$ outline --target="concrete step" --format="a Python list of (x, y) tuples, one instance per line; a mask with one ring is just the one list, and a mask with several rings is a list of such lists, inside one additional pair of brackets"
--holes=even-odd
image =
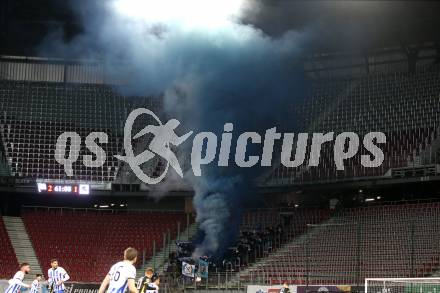
[[(187, 239), (187, 235), (190, 240), (197, 232), (197, 223), (193, 223), (185, 230), (180, 234), (180, 239), (174, 239), (166, 246), (161, 249), (156, 255), (154, 259), (153, 258), (146, 262), (144, 268), (151, 267), (155, 267), (157, 272), (162, 272), (166, 261), (168, 260), (168, 253), (176, 251), (176, 247), (175, 242), (179, 240)], [(137, 277), (139, 278), (144, 275), (144, 269), (137, 270)]]

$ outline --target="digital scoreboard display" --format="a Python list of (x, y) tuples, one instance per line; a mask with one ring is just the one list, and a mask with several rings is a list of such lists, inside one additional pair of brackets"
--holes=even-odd
[(90, 193), (90, 186), (87, 184), (62, 184), (42, 183), (37, 183), (38, 192), (41, 193), (66, 193), (82, 195), (89, 195)]

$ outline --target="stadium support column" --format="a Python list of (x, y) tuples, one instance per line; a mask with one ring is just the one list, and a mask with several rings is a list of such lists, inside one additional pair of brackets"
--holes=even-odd
[(370, 68), (369, 57), (367, 53), (365, 56), (364, 54), (365, 64), (365, 68), (367, 75), (370, 73)]
[(356, 223), (357, 237), (357, 266), (356, 279), (356, 283), (360, 285), (362, 284), (361, 275), (361, 234), (361, 226), (359, 222)]
[(162, 248), (164, 251), (165, 252), (166, 252), (167, 238), (167, 233), (163, 233), (163, 241)]
[(156, 240), (154, 240), (153, 243), (153, 253), (152, 257), (153, 261), (153, 269), (156, 270)]
[[(167, 229), (167, 246), (166, 245), (165, 249), (167, 248), (166, 247), (168, 248), (168, 255), (167, 253), (168, 257), (171, 252), (171, 245), (168, 244), (170, 244), (172, 239), (171, 240), (171, 236), (170, 229)], [(165, 252), (167, 251), (165, 250)]]
[(435, 64), (440, 64), (440, 42), (436, 42), (435, 45), (436, 53), (435, 62), (434, 60)]
[(188, 227), (190, 226), (190, 214), (188, 213), (186, 214), (187, 220), (187, 241), (189, 241), (190, 235), (189, 236), (189, 231)]
[(63, 72), (64, 70), (63, 74), (64, 72), (63, 77), (63, 84), (65, 85), (67, 83), (68, 77), (68, 69), (69, 67), (67, 63), (65, 61), (63, 68), (64, 66)]
[(414, 216), (411, 220), (411, 241), (410, 239), (411, 245), (411, 249), (410, 264), (411, 268), (410, 277), (413, 278), (415, 277), (414, 269), (415, 245), (415, 238), (414, 240), (415, 234), (415, 219)]
[(416, 71), (416, 67), (418, 59), (419, 51), (419, 49), (420, 48), (407, 46), (405, 49), (405, 52), (407, 56), (408, 62), (408, 72), (411, 73), (415, 73)]
[[(306, 239), (306, 287), (307, 289), (309, 285), (310, 263), (310, 240), (311, 242), (310, 235), (310, 231), (307, 231)], [(307, 224), (307, 226), (310, 230), (311, 225), (312, 224)]]

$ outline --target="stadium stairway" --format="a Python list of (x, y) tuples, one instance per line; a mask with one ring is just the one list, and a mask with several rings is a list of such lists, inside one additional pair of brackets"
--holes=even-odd
[(144, 275), (145, 268), (151, 267), (155, 269), (159, 274), (163, 272), (165, 264), (168, 259), (169, 254), (177, 251), (177, 248), (175, 242), (179, 240), (187, 240), (192, 238), (196, 234), (197, 230), (197, 224), (198, 223), (194, 222), (185, 230), (180, 234), (180, 238), (176, 238), (171, 241), (165, 246), (164, 246), (162, 250), (157, 253), (156, 256), (149, 260), (142, 269), (137, 269), (137, 279)]
[(19, 263), (26, 262), (30, 264), (32, 270), (31, 273), (25, 276), (25, 282), (31, 282), (34, 278), (35, 274), (42, 274), (42, 270), (30, 239), (23, 222), (21, 218), (17, 217), (13, 217), (3, 216), (3, 220), (8, 234), (12, 245)]
[(0, 176), (2, 176), (7, 177), (11, 175), (10, 171), (9, 166), (6, 161), (6, 158), (5, 160), (2, 154), (0, 157)]
[(7, 157), (5, 153), (5, 145), (3, 136), (4, 132), (4, 125), (0, 125), (0, 176), (4, 176), (6, 177), (11, 175), (10, 167), (8, 161)]

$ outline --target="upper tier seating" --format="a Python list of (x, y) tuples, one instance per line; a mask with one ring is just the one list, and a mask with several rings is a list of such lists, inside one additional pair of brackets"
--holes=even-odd
[[(303, 104), (294, 110), (299, 131), (309, 133), (320, 132), (324, 133), (333, 132), (335, 137), (341, 132), (353, 132), (359, 134), (361, 145), (359, 152), (352, 158), (344, 161), (345, 170), (338, 171), (335, 166), (334, 159), (334, 142), (324, 144), (321, 153), (319, 167), (306, 167), (308, 163), (311, 144), (311, 134), (309, 138), (305, 162), (301, 168), (288, 168), (281, 165), (272, 173), (268, 182), (273, 184), (313, 181), (324, 181), (349, 179), (354, 177), (383, 176), (390, 168), (412, 166), (424, 163), (438, 163), (440, 159), (435, 152), (431, 153), (430, 144), (440, 136), (440, 68), (436, 66), (423, 68), (414, 74), (398, 72), (387, 74), (372, 74), (359, 79), (353, 79), (317, 82), (313, 87), (313, 91), (310, 96), (306, 98)], [(379, 145), (385, 156), (383, 164), (377, 168), (363, 167), (360, 163), (361, 155), (369, 154), (362, 144), (363, 137), (367, 132), (379, 131), (386, 134), (387, 142), (383, 145)], [(425, 151), (426, 158), (423, 163), (422, 155)]]
[(162, 212), (140, 213), (127, 213), (117, 214), (94, 211), (69, 211), (56, 209), (48, 211), (40, 211), (28, 210), (23, 212), (23, 219), (43, 269), (48, 267), (51, 258), (57, 258), (62, 266), (69, 272), (72, 281), (99, 282), (105, 277), (112, 264), (122, 259), (123, 250), (129, 246), (137, 248), (140, 253), (137, 264), (141, 263), (143, 250), (147, 259), (152, 256), (154, 241), (158, 252), (163, 244), (163, 233), (170, 231), (171, 240), (176, 237), (178, 229), (177, 221), (181, 223), (181, 232), (186, 228), (187, 219), (185, 213), (168, 213)]
[[(137, 107), (146, 107), (154, 110), (157, 106), (153, 99), (138, 97), (127, 97), (119, 95), (108, 86), (100, 85), (72, 84), (41, 82), (0, 81), (0, 137), (7, 159), (11, 174), (20, 177), (51, 179), (72, 179), (86, 181), (106, 182), (115, 180), (120, 168), (120, 162), (113, 156), (123, 152), (122, 140), (124, 123), (130, 111)], [(79, 158), (73, 165), (74, 178), (67, 177), (64, 172), (63, 166), (55, 161), (55, 147), (58, 136), (67, 131), (75, 131), (82, 137), (82, 145)], [(107, 154), (106, 161), (102, 167), (96, 168), (85, 167), (82, 162), (83, 155), (94, 155), (84, 145), (84, 140), (89, 133), (95, 131), (108, 133), (109, 141), (105, 144), (100, 144)]]

